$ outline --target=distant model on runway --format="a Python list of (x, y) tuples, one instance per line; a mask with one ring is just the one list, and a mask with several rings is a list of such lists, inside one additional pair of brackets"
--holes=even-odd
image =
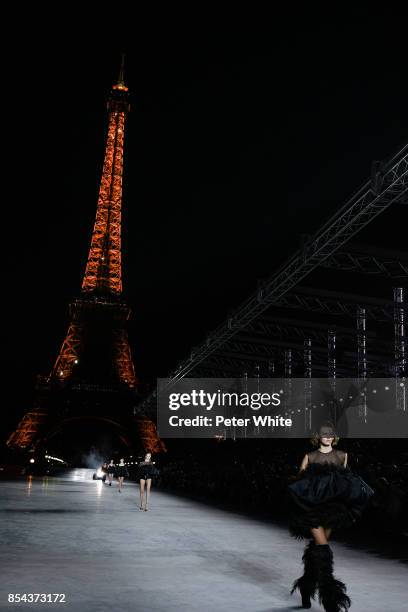
[[(148, 511), (148, 505), (150, 493), (152, 478), (158, 475), (158, 471), (156, 467), (155, 468), (155, 463), (151, 461), (151, 453), (147, 453), (143, 462), (140, 463), (138, 467), (138, 476), (140, 484), (140, 510)], [(144, 508), (143, 509), (144, 500), (145, 488), (146, 490), (146, 499)]]
[(109, 486), (111, 486), (115, 475), (116, 468), (113, 460), (112, 459), (108, 465), (107, 470), (107, 471)]
[(312, 442), (318, 449), (306, 454), (302, 462), (298, 479), (288, 487), (295, 504), (296, 509), (290, 527), (292, 535), (299, 539), (312, 537), (303, 554), (304, 575), (294, 582), (291, 594), (298, 588), (301, 594), (303, 608), (311, 608), (311, 599), (318, 593), (320, 603), (327, 612), (343, 612), (349, 609), (351, 602), (346, 593), (346, 585), (333, 577), (333, 554), (328, 542), (333, 528), (342, 528), (351, 526), (362, 514), (364, 508), (374, 492), (360, 477), (352, 473), (347, 465), (348, 459), (346, 452), (331, 448), (338, 442), (333, 425), (322, 425)]
[(121, 493), (121, 490), (123, 486), (123, 482), (125, 477), (127, 478), (129, 477), (129, 473), (123, 459), (122, 457), (117, 467), (116, 468), (115, 473), (118, 480), (118, 492)]

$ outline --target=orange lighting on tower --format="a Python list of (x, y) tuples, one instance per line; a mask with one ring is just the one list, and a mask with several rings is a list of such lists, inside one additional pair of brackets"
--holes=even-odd
[(123, 438), (123, 432), (129, 432), (129, 437), (142, 443), (147, 450), (154, 452), (164, 451), (164, 446), (158, 436), (155, 425), (147, 415), (136, 416), (134, 410), (138, 395), (138, 384), (127, 333), (127, 325), (131, 312), (122, 295), (121, 244), (121, 222), (123, 154), (125, 123), (129, 110), (128, 89), (124, 81), (124, 59), (122, 55), (119, 78), (111, 90), (108, 101), (108, 127), (104, 161), (93, 232), (80, 295), (70, 303), (68, 329), (50, 376), (39, 379), (33, 407), (24, 414), (15, 431), (10, 434), (7, 443), (9, 447), (22, 450), (33, 449), (46, 444), (48, 439), (60, 431), (66, 422), (82, 418), (99, 420), (110, 423)]
[(123, 154), (126, 115), (129, 110), (128, 89), (124, 82), (124, 55), (122, 59), (118, 82), (112, 88), (108, 103), (109, 117), (107, 139), (95, 221), (87, 263), (82, 285), (82, 292), (115, 295), (119, 296), (122, 292), (121, 253), (121, 218), (122, 196)]
[(111, 329), (111, 344), (113, 348), (113, 361), (116, 376), (127, 388), (136, 388), (137, 381), (126, 330), (123, 325), (130, 317), (130, 309), (124, 304), (117, 303), (122, 293), (121, 236), (123, 154), (126, 116), (130, 108), (128, 96), (128, 89), (124, 81), (124, 56), (123, 54), (117, 83), (112, 87), (108, 101), (108, 126), (104, 160), (95, 220), (87, 262), (81, 289), (81, 297), (70, 304), (71, 321), (61, 349), (50, 376), (58, 379), (62, 382), (70, 379), (81, 360), (87, 323), (87, 317), (94, 309), (93, 297), (99, 300), (99, 311), (105, 309), (107, 317), (123, 323), (116, 325), (106, 324), (106, 330)]

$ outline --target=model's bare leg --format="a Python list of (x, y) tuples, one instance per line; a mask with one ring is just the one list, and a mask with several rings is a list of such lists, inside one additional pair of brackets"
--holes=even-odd
[(147, 483), (146, 496), (146, 500), (145, 511), (149, 510), (148, 509), (148, 505), (150, 493), (151, 485), (151, 480), (150, 478), (145, 482)]
[(144, 495), (145, 487), (145, 481), (144, 479), (140, 479), (140, 510), (143, 510)]
[(123, 485), (123, 483), (124, 477), (119, 477), (118, 480), (118, 487), (120, 493)]
[(327, 539), (325, 530), (322, 526), (317, 528), (313, 528), (311, 529), (311, 533), (315, 542), (316, 545), (327, 545)]

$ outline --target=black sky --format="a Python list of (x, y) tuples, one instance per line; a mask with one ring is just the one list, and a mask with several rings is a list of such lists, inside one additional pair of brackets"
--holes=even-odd
[(370, 174), (371, 160), (389, 158), (407, 139), (407, 105), (406, 34), (403, 29), (404, 16), (392, 11), (373, 14), (367, 5), (347, 12), (291, 11), (284, 14), (169, 14), (131, 15), (121, 5), (119, 18), (113, 13), (86, 22), (79, 13), (44, 16), (38, 13), (10, 18), (9, 27), (15, 42), (3, 52), (3, 151), (6, 155), (3, 203), (7, 221), (3, 229), (4, 346), (1, 365), (7, 388), (13, 389), (7, 412), (21, 411), (36, 374), (49, 372), (66, 331), (69, 300), (78, 294), (95, 213), (106, 127), (105, 99), (116, 76), (121, 47), (127, 51), (127, 80), (132, 97), (132, 110), (127, 124), (124, 185), (124, 272), (126, 296), (133, 309), (131, 341), (139, 376), (146, 382), (169, 371), (256, 287), (257, 279), (267, 276), (298, 246), (300, 234), (314, 231)]

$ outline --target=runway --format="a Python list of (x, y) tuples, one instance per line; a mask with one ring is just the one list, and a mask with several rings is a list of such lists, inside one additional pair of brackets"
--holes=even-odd
[[(299, 609), (300, 598), (289, 594), (291, 582), (301, 574), (300, 562), (303, 545), (291, 539), (283, 528), (158, 491), (153, 489), (149, 513), (138, 510), (138, 486), (127, 482), (121, 495), (117, 489), (92, 480), (92, 471), (78, 469), (58, 478), (31, 478), (26, 481), (0, 481), (0, 560), (1, 566), (0, 609), (34, 611), (62, 609), (67, 612), (288, 612)], [(351, 548), (334, 542), (336, 576), (345, 581), (353, 603), (352, 612), (402, 612), (406, 607), (408, 572), (405, 564)], [(67, 603), (8, 603), (7, 593), (65, 593)], [(316, 602), (311, 610), (322, 610)]]

